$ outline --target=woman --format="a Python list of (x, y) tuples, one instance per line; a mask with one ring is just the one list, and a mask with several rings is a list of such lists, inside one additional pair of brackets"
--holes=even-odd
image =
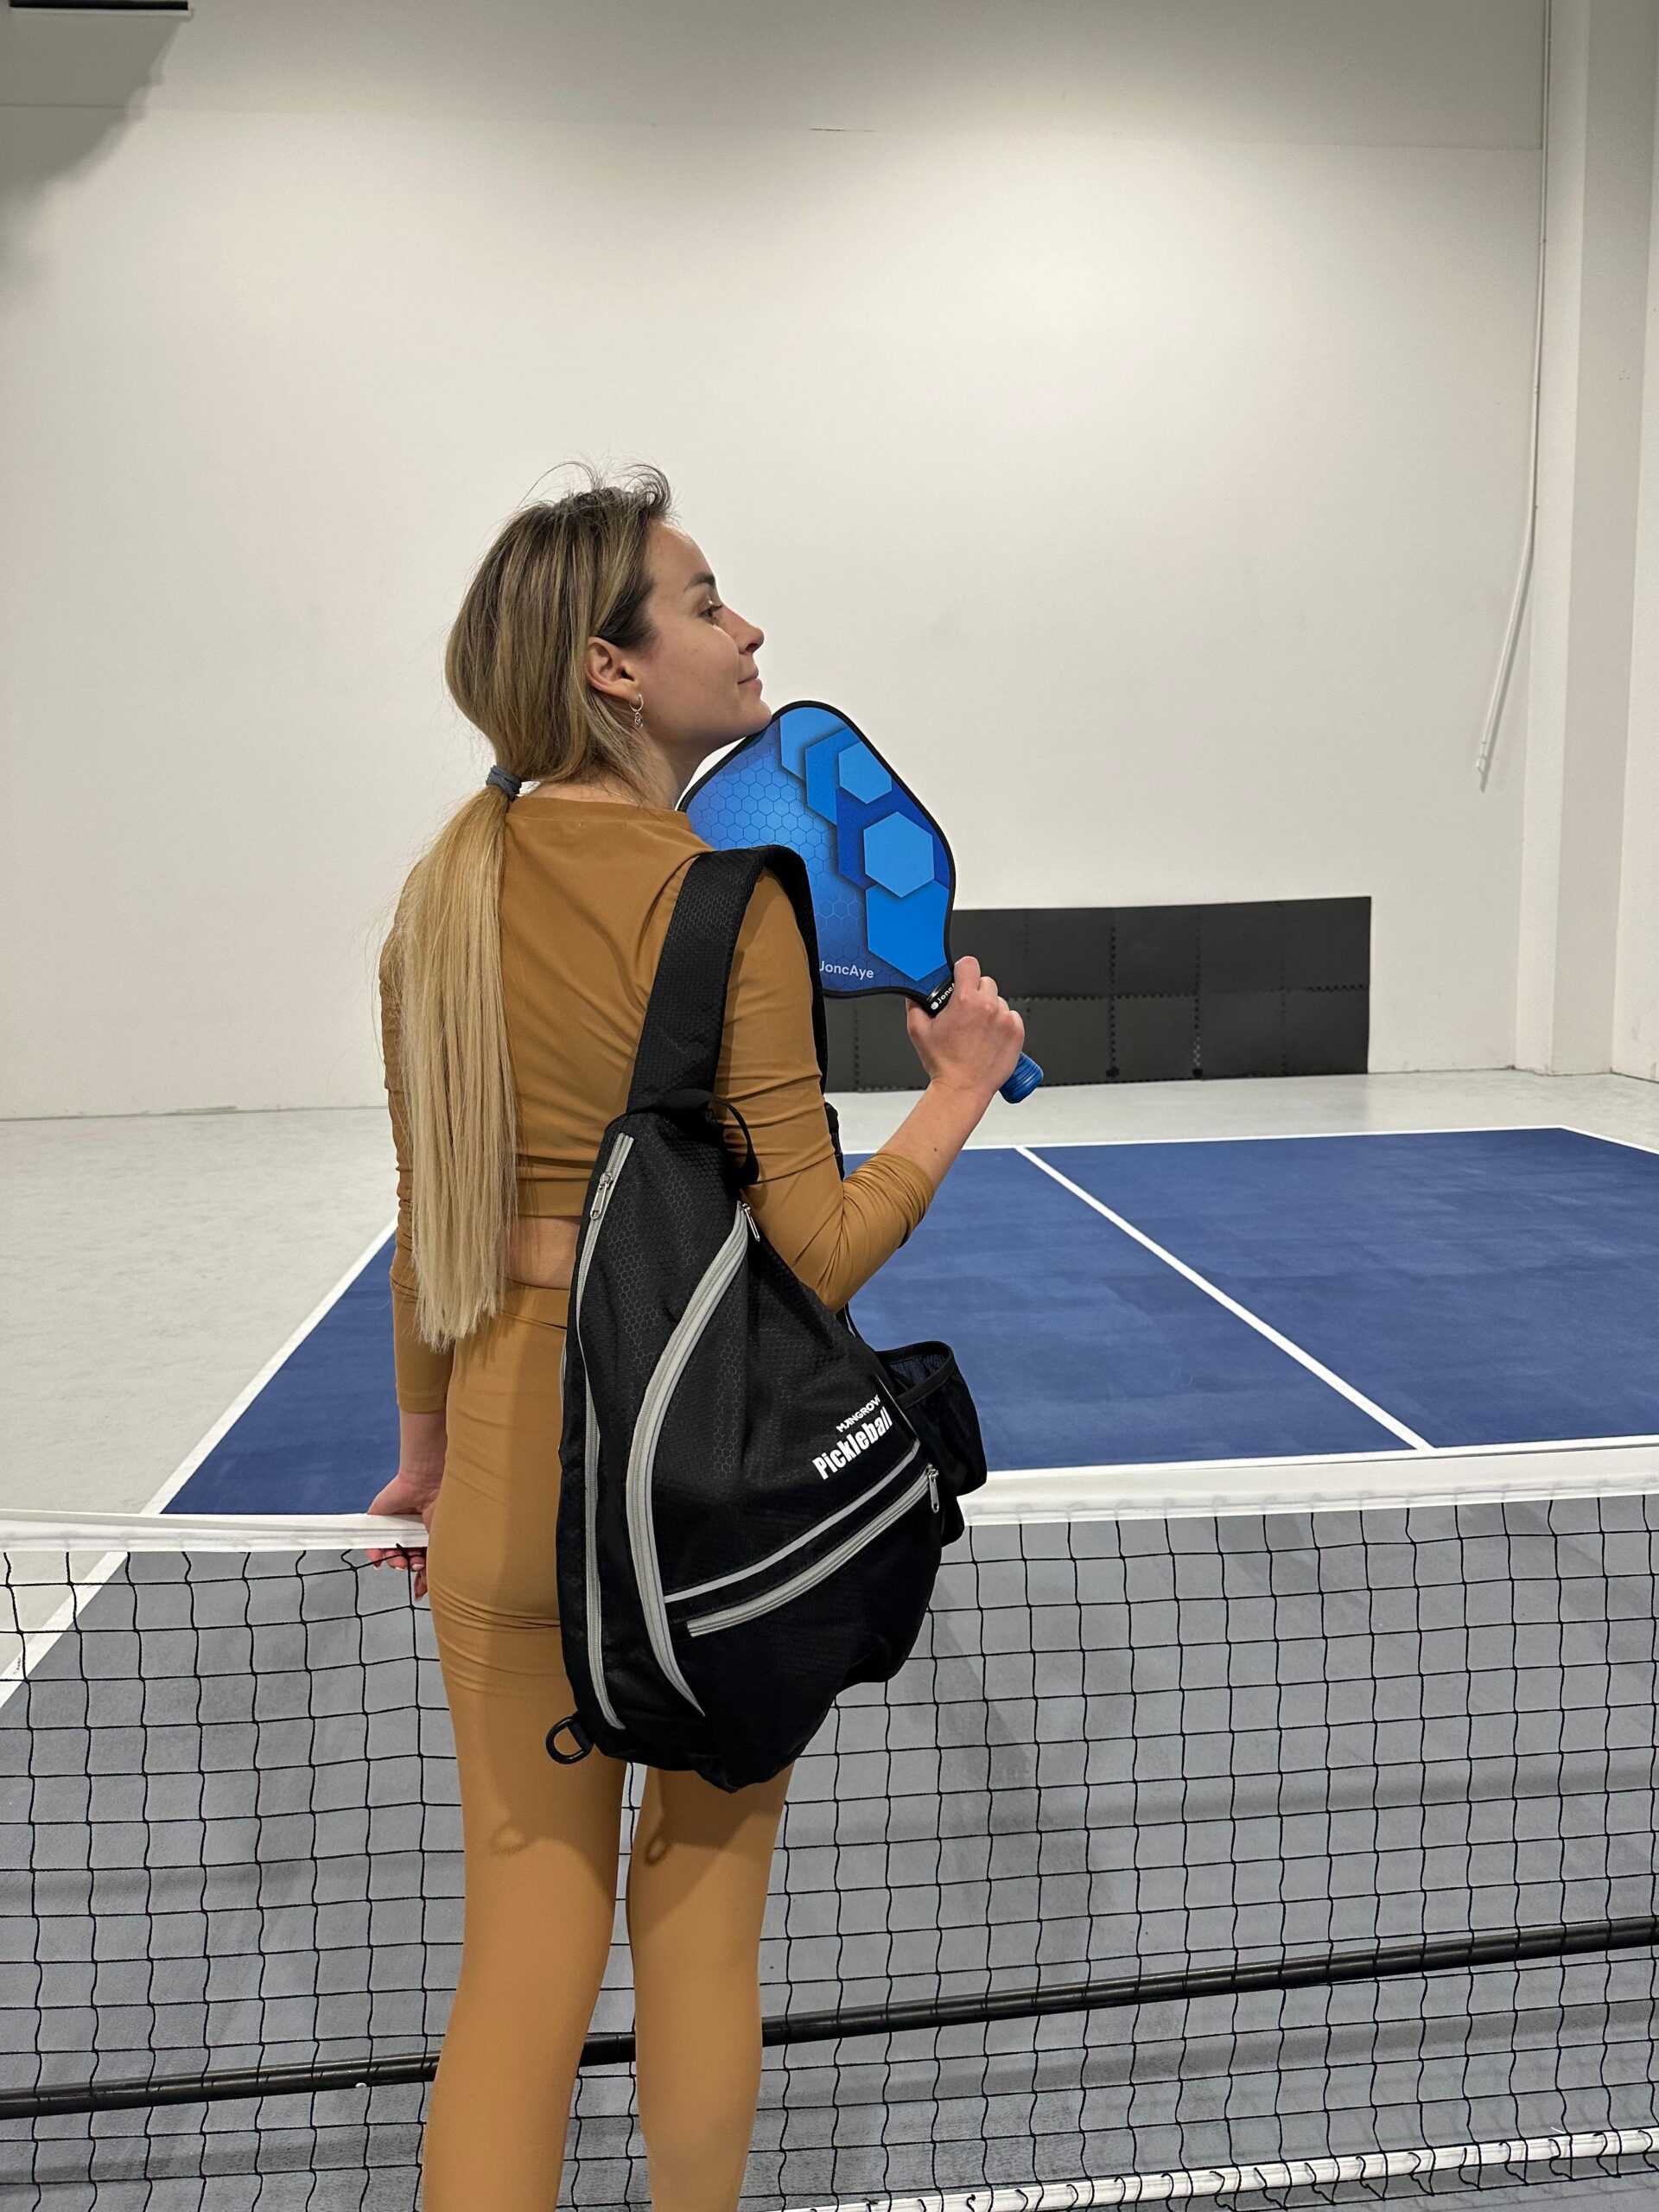
[[(561, 1766), (544, 1751), (546, 1728), (573, 1703), (562, 1659), (555, 1577), (561, 1364), (578, 1222), (604, 1127), (622, 1110), (655, 967), (687, 865), (704, 846), (674, 804), (704, 759), (768, 722), (755, 657), (763, 632), (721, 601), (700, 548), (671, 524), (667, 482), (651, 468), (524, 509), (503, 528), (468, 590), (447, 647), (448, 686), (494, 749), (493, 779), (454, 814), (408, 879), (380, 966), (386, 1082), (398, 1164), (398, 1230), (391, 1274), (401, 1440), (399, 1470), (370, 1509), (425, 1521), (426, 1551), (376, 1553), (429, 1594), (457, 1749), (465, 1858), (465, 1932), (458, 1987), (430, 2103), (423, 2160), (425, 2212), (550, 2212), (556, 2201), (573, 2082), (612, 1937), (625, 1764), (598, 1754)], [(1024, 1027), (969, 957), (957, 963), (955, 996), (936, 1020), (911, 1007), (908, 1029), (930, 1082), (896, 1135), (843, 1182), (838, 1178), (818, 1083), (807, 955), (782, 885), (764, 875), (738, 938), (715, 1088), (747, 1119), (761, 1173), (747, 1196), (763, 1234), (833, 1310), (841, 1306), (907, 1236), (1019, 1054)], [(690, 1774), (649, 1771), (630, 1856), (626, 1909), (635, 1984), (638, 2100), (656, 2212), (730, 2212), (739, 2198), (758, 2098), (760, 2056), (758, 1956), (770, 1862), (788, 1777), (728, 1795)]]

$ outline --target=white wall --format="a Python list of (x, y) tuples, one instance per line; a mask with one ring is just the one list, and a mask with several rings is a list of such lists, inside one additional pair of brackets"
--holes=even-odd
[(1628, 738), (1624, 798), (1611, 1067), (1621, 1073), (1659, 1081), (1659, 166), (1656, 162), (1649, 226), (1644, 372), (1641, 387), (1641, 465), (1637, 485), (1637, 534)]
[(1516, 1065), (1556, 1073), (1606, 1071), (1613, 1064), (1623, 848), (1639, 880), (1643, 840), (1626, 838), (1625, 808), (1637, 613), (1634, 584), (1643, 450), (1643, 394), (1648, 320), (1656, 73), (1659, 27), (1653, 0), (1556, 0), (1552, 35), (1548, 200), (1536, 566), (1527, 706), (1516, 1030)]
[(965, 906), (1372, 894), (1376, 1068), (1507, 1065), (1514, 1050), (1525, 684), (1487, 792), (1470, 770), (1522, 542), (1534, 299), (1541, 38), (1538, 0), (837, 1), (577, 8), (565, 0), (202, 0), (188, 22), (0, 16), (0, 696), (10, 791), (0, 861), (7, 1047), (0, 1112), (26, 1115), (364, 1103), (378, 1096), (368, 976), (377, 931), (409, 860), (485, 759), (442, 693), (441, 643), (472, 566), (511, 507), (567, 455), (658, 460), (733, 601), (766, 625), (769, 696), (829, 695), (854, 710), (949, 820)]

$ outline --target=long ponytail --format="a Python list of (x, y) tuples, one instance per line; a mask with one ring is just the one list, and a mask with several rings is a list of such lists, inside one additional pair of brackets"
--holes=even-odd
[[(397, 995), (400, 1076), (409, 1126), (411, 1178), (410, 1241), (417, 1281), (416, 1329), (436, 1350), (469, 1334), (499, 1309), (517, 1209), (517, 1107), (502, 993), (499, 902), (508, 797), (486, 785), (462, 803), (409, 874), (387, 943), (382, 982)], [(500, 531), (469, 587), (447, 644), (445, 680), (459, 708), (490, 741), (498, 766), (523, 782), (585, 780), (599, 775), (653, 804), (647, 742), (615, 717), (586, 679), (586, 641), (598, 635), (625, 652), (651, 644), (649, 526), (671, 518), (671, 488), (659, 469), (642, 467), (607, 485), (589, 468), (588, 488), (520, 510)]]

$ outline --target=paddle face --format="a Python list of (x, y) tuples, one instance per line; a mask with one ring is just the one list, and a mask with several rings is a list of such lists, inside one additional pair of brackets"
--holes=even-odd
[(824, 992), (842, 997), (897, 990), (937, 1012), (948, 997), (954, 974), (947, 939), (956, 880), (952, 854), (938, 823), (849, 718), (828, 704), (804, 700), (781, 708), (768, 725), (695, 778), (679, 802), (696, 835), (716, 850), (777, 842), (799, 853), (808, 869)]

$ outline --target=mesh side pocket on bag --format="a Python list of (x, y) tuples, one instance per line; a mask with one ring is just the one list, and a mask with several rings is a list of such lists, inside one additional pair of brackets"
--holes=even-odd
[(878, 1354), (897, 1386), (900, 1406), (938, 1471), (943, 1492), (942, 1533), (945, 1543), (962, 1535), (963, 1521), (956, 1500), (986, 1481), (987, 1465), (976, 1406), (949, 1344), (931, 1339)]

